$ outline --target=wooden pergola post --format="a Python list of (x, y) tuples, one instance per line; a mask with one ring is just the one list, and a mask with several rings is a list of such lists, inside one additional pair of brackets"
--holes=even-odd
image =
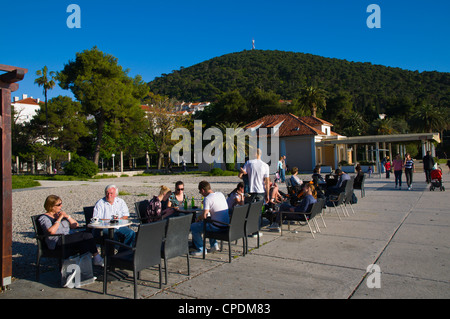
[(11, 283), (12, 271), (12, 191), (11, 166), (11, 93), (17, 90), (19, 86), (16, 82), (21, 81), (27, 72), (26, 69), (9, 66), (0, 64), (0, 71), (5, 71), (6, 73), (0, 74), (0, 104), (1, 110), (0, 119), (1, 141), (0, 153), (1, 155), (0, 168), (1, 176), (0, 189), (1, 199), (0, 204), (1, 208), (0, 217), (0, 236), (1, 240), (0, 251), (1, 258), (0, 263), (0, 273), (1, 287), (3, 289)]

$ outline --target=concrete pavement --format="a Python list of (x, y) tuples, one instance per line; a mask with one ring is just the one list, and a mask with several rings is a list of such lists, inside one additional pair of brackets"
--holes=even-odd
[[(394, 189), (393, 177), (389, 180), (377, 177), (366, 180), (366, 196), (362, 198), (359, 190), (354, 190), (359, 202), (354, 206), (355, 214), (350, 211), (350, 216), (339, 220), (333, 208), (327, 208), (324, 215), (327, 228), (318, 220), (321, 232), (312, 237), (307, 226), (291, 225), (291, 232), (287, 231), (287, 225), (283, 225), (283, 235), (268, 231), (266, 225), (262, 230), (261, 247), (256, 249), (256, 239), (249, 239), (251, 252), (243, 258), (241, 241), (232, 247), (235, 258), (229, 264), (226, 244), (223, 252), (208, 254), (205, 261), (199, 257), (191, 257), (191, 276), (186, 276), (186, 257), (178, 257), (169, 261), (169, 284), (158, 290), (158, 273), (155, 267), (142, 272), (138, 288), (139, 298), (152, 299), (264, 299), (330, 298), (334, 299), (395, 298), (450, 298), (450, 205), (449, 192), (429, 191), (425, 182), (416, 182), (412, 191)], [(109, 295), (102, 295), (102, 281), (77, 289), (59, 288), (59, 274), (52, 272), (41, 274), (41, 282), (23, 279), (13, 281), (8, 290), (0, 294), (0, 299), (33, 299), (37, 298), (68, 299), (109, 299), (134, 297), (132, 279), (108, 284)], [(373, 263), (380, 272), (368, 272), (367, 267)], [(417, 174), (417, 179), (422, 179), (422, 174)]]

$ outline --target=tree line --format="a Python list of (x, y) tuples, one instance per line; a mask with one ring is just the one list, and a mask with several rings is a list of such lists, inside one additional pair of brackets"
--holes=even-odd
[[(267, 114), (291, 113), (300, 116), (315, 115), (334, 124), (334, 131), (349, 136), (419, 132), (443, 132), (448, 129), (450, 89), (450, 77), (448, 73), (430, 72), (421, 73), (321, 57), (305, 54), (276, 51), (245, 51), (216, 58), (162, 76), (149, 83), (145, 83), (141, 76), (130, 77), (127, 70), (122, 68), (115, 57), (94, 48), (77, 53), (75, 59), (68, 62), (60, 72), (49, 71), (45, 66), (37, 72), (36, 84), (43, 88), (45, 100), (37, 114), (30, 122), (19, 124), (13, 114), (12, 132), (13, 154), (29, 160), (34, 156), (38, 162), (49, 158), (62, 160), (67, 158), (67, 151), (93, 160), (98, 165), (101, 158), (110, 159), (113, 154), (123, 151), (126, 159), (144, 157), (146, 152), (156, 153), (158, 157), (158, 168), (164, 165), (163, 161), (174, 143), (170, 138), (170, 131), (179, 126), (193, 129), (193, 119), (202, 119), (205, 127), (218, 126), (225, 122), (231, 125), (243, 125)], [(212, 101), (211, 105), (194, 116), (176, 116), (173, 112), (173, 106), (179, 101), (208, 101)], [(73, 93), (75, 100), (65, 96), (60, 96), (47, 100), (47, 94), (56, 84)], [(140, 105), (149, 105), (146, 113)], [(385, 114), (384, 119), (379, 118), (379, 114)]]

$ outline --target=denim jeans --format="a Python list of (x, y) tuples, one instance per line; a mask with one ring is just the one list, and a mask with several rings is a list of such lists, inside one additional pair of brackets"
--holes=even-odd
[[(203, 240), (202, 236), (203, 230), (203, 221), (202, 221), (191, 224), (192, 239), (195, 246), (199, 251), (203, 251), (204, 247), (203, 246)], [(215, 232), (222, 231), (217, 227), (215, 226), (210, 223), (206, 223), (206, 230), (210, 232)], [(210, 243), (210, 247), (214, 246), (218, 242), (214, 239), (209, 238)]]

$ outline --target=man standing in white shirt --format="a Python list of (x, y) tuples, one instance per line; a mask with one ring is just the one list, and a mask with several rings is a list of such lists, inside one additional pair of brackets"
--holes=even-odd
[(256, 201), (265, 200), (269, 202), (270, 179), (269, 174), (270, 174), (269, 167), (266, 163), (261, 160), (261, 150), (257, 149), (256, 155), (256, 159), (251, 160), (247, 161), (241, 169), (239, 176), (241, 178), (245, 174), (247, 174), (249, 179), (249, 188), (250, 200), (251, 202)]
[[(96, 217), (100, 219), (104, 219), (108, 220), (112, 219), (112, 215), (118, 215), (119, 219), (128, 219), (129, 215), (129, 210), (124, 200), (118, 197), (118, 188), (114, 185), (108, 185), (105, 189), (105, 197), (99, 200), (96, 204), (94, 208), (93, 217)], [(118, 240), (129, 246), (133, 246), (135, 239), (136, 235), (134, 231), (127, 227), (122, 227), (115, 230), (114, 235), (115, 240)], [(100, 234), (94, 233), (94, 236)], [(107, 230), (104, 231), (107, 233)]]
[[(191, 255), (198, 256), (202, 255), (204, 250), (202, 237), (203, 227), (203, 220), (207, 218), (209, 214), (212, 221), (217, 221), (221, 223), (229, 224), (229, 220), (228, 205), (225, 196), (220, 192), (213, 192), (210, 185), (207, 181), (201, 181), (198, 186), (199, 192), (204, 198), (204, 207), (202, 215), (199, 217), (199, 221), (191, 225), (192, 239), (197, 251), (192, 252)], [(211, 232), (220, 231), (226, 226), (222, 224), (212, 222), (206, 224), (206, 230)], [(210, 239), (210, 251), (214, 252), (219, 250), (218, 245), (215, 239)]]

